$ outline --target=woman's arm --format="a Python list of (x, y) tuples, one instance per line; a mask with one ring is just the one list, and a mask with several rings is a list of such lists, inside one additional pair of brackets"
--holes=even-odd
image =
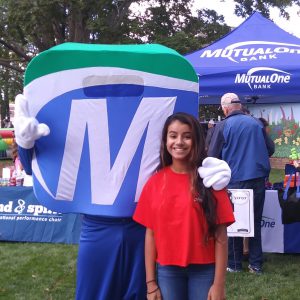
[(227, 225), (218, 225), (216, 230), (215, 237), (215, 273), (213, 285), (211, 287), (208, 294), (208, 300), (225, 300), (225, 285), (226, 271), (228, 255), (228, 246), (227, 229)]
[(150, 300), (161, 299), (160, 291), (157, 284), (156, 277), (156, 259), (157, 255), (154, 237), (154, 231), (148, 228), (146, 229), (145, 244), (145, 262), (146, 272), (147, 294), (147, 299)]

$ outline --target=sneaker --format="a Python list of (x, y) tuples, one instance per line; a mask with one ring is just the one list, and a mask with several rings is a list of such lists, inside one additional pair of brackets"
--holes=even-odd
[(233, 269), (229, 267), (228, 266), (226, 270), (228, 271), (226, 272), (233, 273), (238, 273), (242, 271), (238, 269)]
[(248, 268), (250, 273), (258, 275), (261, 275), (262, 274), (262, 270), (260, 268), (254, 267), (253, 267), (249, 265)]

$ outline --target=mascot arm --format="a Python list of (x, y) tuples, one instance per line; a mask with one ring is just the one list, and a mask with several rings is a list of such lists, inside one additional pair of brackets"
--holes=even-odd
[(43, 136), (47, 136), (50, 132), (49, 127), (45, 124), (40, 124), (36, 118), (30, 117), (28, 106), (28, 100), (22, 94), (16, 95), (15, 104), (15, 118), (14, 122), (15, 134), (15, 139), (18, 146), (18, 154), (26, 174), (31, 175), (32, 173), (31, 164), (33, 153), (33, 148), (36, 140)]
[(45, 124), (40, 124), (36, 118), (30, 117), (29, 113), (28, 104), (28, 100), (22, 94), (16, 95), (15, 104), (15, 118), (14, 122), (16, 143), (21, 147), (25, 149), (30, 149), (34, 147), (35, 140), (39, 139), (40, 137), (48, 135), (50, 132), (49, 127)]
[(33, 148), (29, 149), (25, 149), (19, 146), (18, 147), (18, 155), (19, 157), (24, 170), (27, 175), (32, 175), (32, 168), (31, 164), (33, 155)]

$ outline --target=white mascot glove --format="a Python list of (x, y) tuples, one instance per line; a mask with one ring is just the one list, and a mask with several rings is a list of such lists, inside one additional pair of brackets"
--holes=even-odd
[(24, 95), (20, 94), (15, 97), (15, 114), (14, 123), (16, 143), (23, 148), (28, 149), (33, 148), (35, 141), (41, 137), (48, 135), (50, 131), (49, 127), (45, 124), (40, 124), (34, 117), (30, 117), (28, 107), (28, 102)]
[(203, 160), (202, 165), (202, 166), (198, 168), (198, 171), (200, 176), (203, 180), (203, 182), (204, 186), (208, 188), (211, 187), (215, 190), (221, 190), (227, 186), (230, 181), (231, 177), (231, 170), (227, 163), (225, 161), (212, 157), (208, 157)]

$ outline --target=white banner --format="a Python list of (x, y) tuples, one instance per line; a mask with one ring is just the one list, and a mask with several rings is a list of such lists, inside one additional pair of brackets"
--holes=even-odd
[(265, 200), (263, 213), (261, 225), (262, 243), (263, 252), (267, 252), (284, 253), (284, 226), (281, 221), (281, 208), (279, 204), (277, 190), (267, 190), (265, 194)]

